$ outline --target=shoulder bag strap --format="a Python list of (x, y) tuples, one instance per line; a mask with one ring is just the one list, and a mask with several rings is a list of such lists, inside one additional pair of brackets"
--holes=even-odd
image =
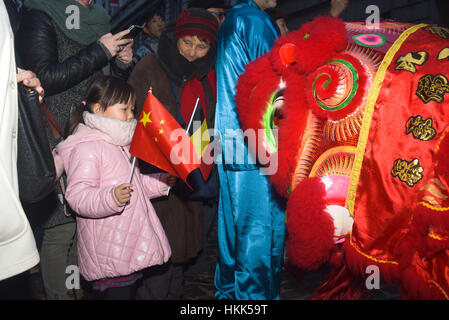
[(58, 139), (64, 136), (64, 135), (63, 131), (58, 122), (51, 111), (45, 103), (44, 101), (42, 104), (41, 102), (41, 108), (50, 126), (50, 128), (55, 139)]

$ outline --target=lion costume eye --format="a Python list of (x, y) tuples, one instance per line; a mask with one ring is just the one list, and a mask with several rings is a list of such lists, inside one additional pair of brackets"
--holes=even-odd
[(283, 92), (284, 94), (284, 89), (281, 89), (274, 92), (269, 101), (263, 116), (263, 126), (265, 133), (265, 138), (267, 150), (271, 153), (276, 152), (278, 147), (277, 142), (277, 134), (276, 132), (278, 128), (279, 122), (282, 118), (281, 109), (283, 105), (284, 101)]

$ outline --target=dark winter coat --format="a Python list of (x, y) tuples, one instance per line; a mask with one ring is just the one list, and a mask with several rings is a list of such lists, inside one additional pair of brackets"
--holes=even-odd
[[(23, 68), (34, 72), (40, 80), (45, 92), (45, 102), (57, 120), (63, 131), (69, 120), (70, 115), (83, 101), (88, 87), (95, 77), (103, 74), (102, 69), (107, 67), (111, 59), (111, 70), (114, 74), (123, 78), (129, 73), (126, 66), (112, 60), (107, 50), (98, 41), (86, 46), (80, 44), (68, 38), (50, 17), (42, 11), (26, 9), (20, 27), (16, 35), (16, 50), (21, 60)], [(61, 198), (62, 191), (58, 188), (53, 194), (39, 203), (34, 205), (32, 210), (41, 214), (50, 213), (43, 226), (49, 227), (74, 221), (73, 217), (64, 214)], [(50, 140), (51, 146), (55, 147), (59, 140), (54, 138), (49, 127), (47, 131)]]

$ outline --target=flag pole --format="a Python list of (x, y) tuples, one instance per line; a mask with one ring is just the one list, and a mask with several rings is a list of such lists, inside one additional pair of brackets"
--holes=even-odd
[[(133, 155), (133, 160), (131, 169), (130, 174), (128, 179), (128, 183), (130, 184), (132, 180), (134, 170), (136, 161), (136, 157), (134, 156)], [(127, 201), (125, 205), (125, 206), (129, 204), (129, 201)], [(129, 186), (128, 189), (130, 189)]]
[(133, 160), (131, 169), (128, 181), (128, 183), (131, 183), (133, 175), (136, 162), (136, 158), (137, 157), (133, 156)]
[(188, 134), (190, 127), (192, 123), (193, 119), (194, 116), (199, 103), (199, 96), (196, 101), (195, 106), (190, 119), (189, 122), (189, 123), (186, 129), (187, 134)]
[[(136, 158), (137, 157), (133, 156), (133, 160), (132, 164), (131, 169), (128, 180), (128, 183), (131, 183), (135, 167), (136, 162)], [(152, 87), (150, 87), (149, 90), (150, 93), (152, 93)]]

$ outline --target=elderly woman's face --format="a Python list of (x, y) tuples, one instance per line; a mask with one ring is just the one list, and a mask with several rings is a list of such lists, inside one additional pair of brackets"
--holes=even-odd
[(206, 42), (201, 40), (196, 36), (184, 36), (179, 38), (177, 42), (178, 52), (183, 56), (190, 62), (194, 61), (205, 56), (208, 52), (210, 48), (210, 44), (206, 41)]

